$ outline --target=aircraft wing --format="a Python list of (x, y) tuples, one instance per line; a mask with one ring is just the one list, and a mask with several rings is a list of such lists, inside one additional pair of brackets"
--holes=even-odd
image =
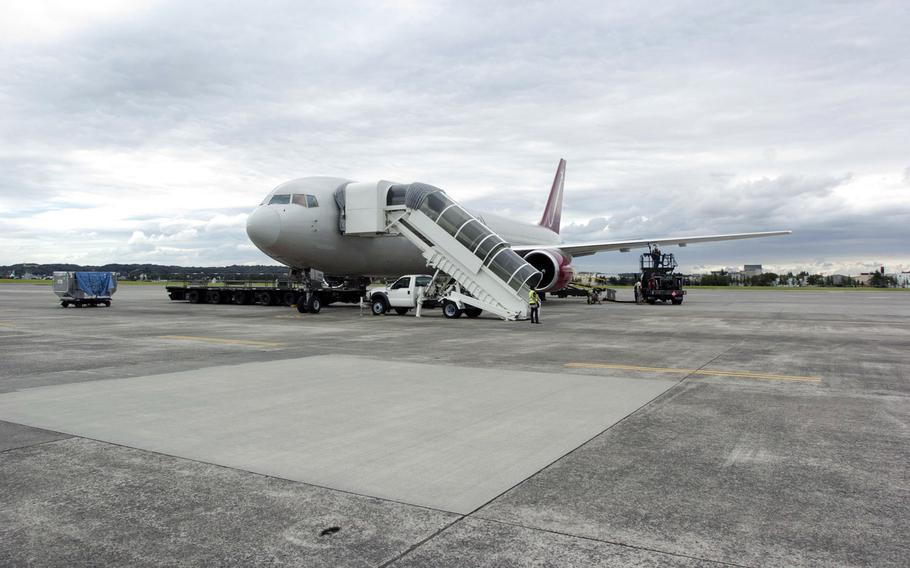
[(517, 245), (510, 247), (515, 251), (520, 253), (538, 249), (551, 249), (556, 248), (573, 256), (584, 256), (593, 254), (598, 252), (619, 250), (625, 252), (634, 248), (645, 248), (651, 245), (665, 246), (672, 245), (684, 246), (691, 243), (700, 243), (774, 236), (791, 234), (790, 230), (759, 232), (701, 236), (685, 237), (666, 237), (658, 238), (573, 244), (543, 245)]

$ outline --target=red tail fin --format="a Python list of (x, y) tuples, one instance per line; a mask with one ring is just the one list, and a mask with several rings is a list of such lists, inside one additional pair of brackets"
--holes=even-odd
[(561, 159), (558, 166), (543, 215), (539, 223), (540, 226), (547, 228), (556, 233), (560, 232), (560, 223), (563, 198), (563, 192), (566, 162), (565, 159)]

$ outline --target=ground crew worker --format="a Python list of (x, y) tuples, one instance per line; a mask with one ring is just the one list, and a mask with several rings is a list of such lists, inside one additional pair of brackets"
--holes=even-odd
[(532, 287), (529, 292), (529, 296), (528, 300), (530, 309), (530, 315), (531, 323), (540, 323), (539, 318), (539, 309), (541, 300), (536, 289)]
[(659, 268), (661, 264), (661, 254), (660, 250), (656, 244), (650, 253), (652, 258), (652, 268)]

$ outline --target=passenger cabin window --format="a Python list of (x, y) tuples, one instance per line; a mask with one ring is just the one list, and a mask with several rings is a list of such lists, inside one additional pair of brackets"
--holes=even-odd
[(291, 198), (290, 194), (276, 194), (270, 199), (269, 204), (289, 204)]
[(390, 289), (397, 289), (408, 288), (410, 283), (410, 277), (402, 277), (395, 282)]

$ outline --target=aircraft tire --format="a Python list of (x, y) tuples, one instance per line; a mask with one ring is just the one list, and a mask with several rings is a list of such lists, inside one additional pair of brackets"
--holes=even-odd
[(317, 314), (321, 311), (322, 305), (322, 300), (316, 295), (314, 293), (306, 303), (307, 310), (311, 313)]

